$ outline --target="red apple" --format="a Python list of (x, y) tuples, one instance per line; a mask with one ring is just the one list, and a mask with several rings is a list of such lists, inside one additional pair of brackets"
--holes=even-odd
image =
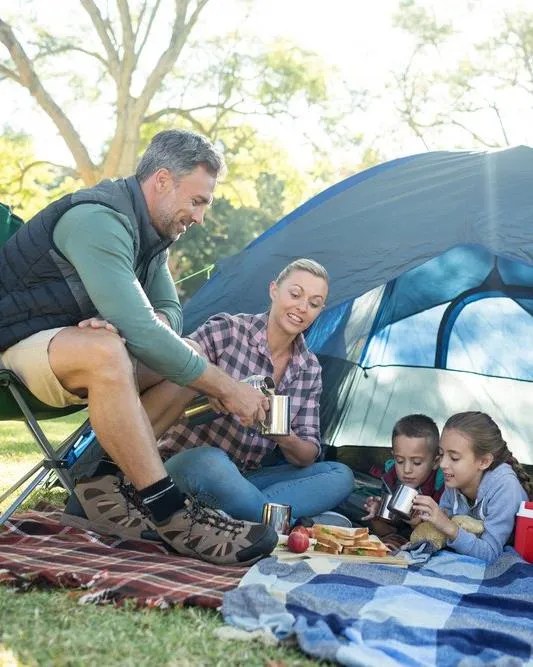
[(310, 543), (307, 534), (295, 529), (290, 533), (287, 544), (287, 548), (291, 551), (295, 553), (302, 553), (306, 551)]

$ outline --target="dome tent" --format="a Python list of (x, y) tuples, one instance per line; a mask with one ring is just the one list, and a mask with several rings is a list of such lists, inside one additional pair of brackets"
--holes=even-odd
[(533, 149), (524, 146), (489, 152), (433, 152), (399, 159), (374, 167), (338, 183), (295, 210), (237, 254), (220, 262), (214, 275), (184, 307), (186, 332), (192, 330), (214, 312), (259, 312), (268, 306), (267, 284), (290, 260), (308, 256), (325, 265), (331, 278), (328, 306), (307, 334), (308, 343), (324, 364), (325, 380), (324, 402), (329, 406), (326, 441), (335, 446), (354, 445), (389, 445), (392, 426), (398, 418), (411, 412), (426, 412), (441, 426), (451, 413), (475, 408), (489, 412), (500, 425), (512, 451), (524, 463), (533, 464), (533, 422), (527, 418), (533, 398), (533, 292)]

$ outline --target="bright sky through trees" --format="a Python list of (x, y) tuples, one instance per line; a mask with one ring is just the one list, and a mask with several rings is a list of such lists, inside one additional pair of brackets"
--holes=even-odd
[[(382, 142), (391, 136), (391, 143), (387, 158), (424, 150), (419, 141), (405, 130), (397, 130), (391, 104), (383, 92), (393, 69), (409, 58), (413, 42), (409, 36), (392, 25), (393, 14), (398, 8), (398, 0), (379, 0), (372, 2), (360, 0), (260, 0), (210, 0), (192, 36), (196, 40), (238, 29), (243, 34), (253, 34), (266, 43), (281, 37), (287, 37), (303, 47), (317, 52), (329, 64), (338, 68), (351, 88), (382, 92), (381, 100), (373, 103), (368, 113), (354, 112), (354, 129), (368, 136), (379, 136)], [(468, 53), (473, 43), (488, 38), (504, 10), (531, 10), (533, 6), (528, 0), (425, 0), (419, 3), (433, 11), (437, 17), (451, 18), (460, 32), (447, 50), (427, 59), (428, 70), (433, 69), (440, 57), (447, 63)], [(39, 111), (32, 111), (30, 98), (11, 84), (10, 89), (17, 99), (12, 106), (2, 104), (0, 110), (0, 124), (8, 123), (16, 129), (22, 129), (35, 137), (36, 154), (39, 158), (62, 162), (71, 162), (71, 158), (50, 121)], [(82, 133), (93, 150), (98, 150), (106, 121), (96, 106), (79, 113), (77, 120)], [(303, 143), (295, 143), (293, 128), (288, 120), (283, 122), (259, 124), (262, 130), (291, 147), (296, 162), (310, 158)], [(524, 116), (519, 105), (512, 101), (507, 112), (512, 120), (511, 143), (533, 143), (531, 124)], [(66, 3), (56, 1), (39, 4), (39, 11), (51, 21), (60, 23), (71, 20), (75, 13), (66, 11)], [(9, 11), (23, 13), (29, 9), (26, 0), (10, 0)], [(313, 133), (313, 118), (301, 117), (308, 133)]]

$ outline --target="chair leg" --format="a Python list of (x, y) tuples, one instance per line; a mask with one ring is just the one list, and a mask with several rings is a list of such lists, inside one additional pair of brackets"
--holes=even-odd
[(68, 492), (72, 494), (73, 488), (73, 484), (70, 475), (65, 470), (61, 469), (59, 462), (57, 460), (57, 455), (34, 417), (16, 386), (10, 384), (9, 389), (23, 414), (28, 428), (38, 443), (50, 463), (50, 468), (54, 470), (63, 485)]
[[(0, 497), (0, 503), (1, 503), (23, 485), (28, 480), (33, 478), (28, 485), (5, 511), (0, 516), (0, 526), (4, 524), (34, 490), (41, 483), (53, 472), (58, 472), (55, 468), (46, 467), (46, 459), (43, 459), (6, 491)], [(89, 421), (87, 418), (80, 426), (63, 441), (54, 454), (61, 459), (66, 456), (69, 451), (78, 441), (87, 428)], [(47, 439), (43, 432), (42, 437)], [(66, 491), (72, 492), (71, 488)], [(35, 420), (32, 415), (33, 422)]]

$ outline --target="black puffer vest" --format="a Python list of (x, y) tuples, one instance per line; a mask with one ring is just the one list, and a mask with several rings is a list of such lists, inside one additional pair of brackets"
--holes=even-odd
[(54, 245), (52, 237), (55, 226), (60, 217), (69, 209), (83, 203), (97, 203), (108, 207), (126, 216), (127, 221), (117, 218), (117, 224), (123, 224), (134, 241), (134, 271), (144, 290), (148, 292), (157, 268), (168, 259), (166, 249), (171, 242), (161, 238), (153, 227), (149, 218), (145, 200), (136, 178), (132, 177), (115, 181), (106, 180), (93, 187), (68, 195), (50, 204), (19, 229), (0, 249), (0, 351), (39, 331), (58, 327), (74, 325), (81, 320), (98, 314), (86, 291), (76, 270), (64, 257)]

